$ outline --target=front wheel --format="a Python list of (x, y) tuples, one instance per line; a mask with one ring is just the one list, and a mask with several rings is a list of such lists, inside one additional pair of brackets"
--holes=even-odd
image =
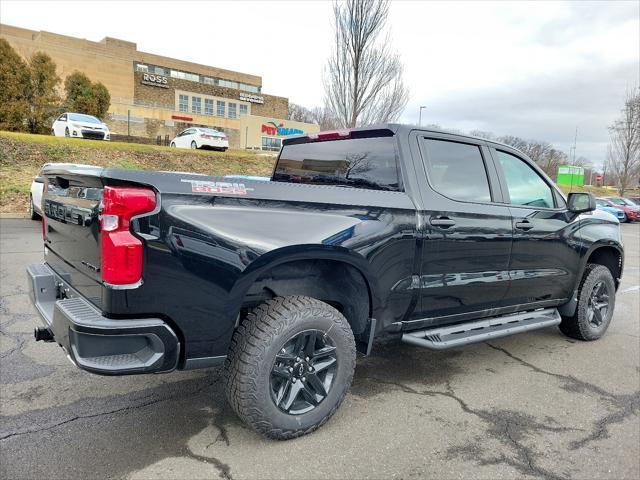
[(348, 322), (342, 314), (326, 303), (306, 296), (276, 297), (255, 308), (243, 321), (234, 333), (229, 354), (225, 363), (226, 390), (229, 403), (240, 418), (255, 430), (269, 437), (282, 440), (294, 438), (311, 432), (323, 425), (335, 412), (345, 397), (353, 378), (356, 354), (354, 337)]
[(196, 143), (197, 142), (193, 141), (191, 143), (191, 149), (196, 149), (198, 148)]
[(562, 332), (569, 337), (587, 341), (596, 340), (603, 336), (609, 325), (613, 314), (615, 303), (615, 284), (610, 270), (605, 266), (597, 264), (587, 264), (578, 293), (578, 303), (574, 315), (570, 317), (563, 317), (559, 327)]
[(175, 142), (171, 142), (170, 145), (170, 147), (175, 148), (176, 146)]
[(65, 137), (70, 137), (70, 132), (68, 127), (65, 127)]

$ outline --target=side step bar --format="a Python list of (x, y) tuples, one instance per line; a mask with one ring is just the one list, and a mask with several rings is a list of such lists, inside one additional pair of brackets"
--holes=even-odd
[(556, 308), (544, 309), (507, 315), (488, 319), (454, 325), (404, 333), (401, 338), (403, 342), (433, 350), (443, 350), (463, 345), (479, 342), (556, 325), (561, 322), (561, 317)]

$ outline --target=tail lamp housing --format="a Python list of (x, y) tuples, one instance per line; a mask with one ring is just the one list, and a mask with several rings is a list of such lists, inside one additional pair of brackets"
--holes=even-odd
[(140, 283), (142, 276), (143, 253), (142, 242), (130, 232), (130, 223), (132, 218), (137, 215), (152, 212), (156, 206), (156, 196), (154, 191), (148, 188), (118, 187), (106, 186), (103, 191), (102, 202), (100, 213), (100, 238), (101, 270), (102, 280), (107, 284), (123, 288), (135, 286)]

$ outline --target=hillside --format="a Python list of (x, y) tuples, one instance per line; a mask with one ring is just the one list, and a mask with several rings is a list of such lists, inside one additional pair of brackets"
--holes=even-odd
[(221, 175), (236, 174), (269, 176), (272, 169), (274, 157), (238, 150), (229, 150), (225, 152), (181, 150), (173, 148), (117, 142), (105, 142), (6, 132), (0, 132), (0, 213), (27, 213), (29, 192), (31, 183), (43, 164), (50, 162), (68, 162), (133, 169), (186, 171), (211, 175)]

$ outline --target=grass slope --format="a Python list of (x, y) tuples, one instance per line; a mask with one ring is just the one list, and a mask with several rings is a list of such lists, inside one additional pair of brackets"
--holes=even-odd
[(43, 164), (53, 162), (69, 162), (130, 169), (184, 171), (220, 176), (234, 174), (270, 176), (274, 158), (240, 150), (229, 150), (225, 152), (186, 150), (150, 145), (63, 138), (50, 136), (8, 132), (0, 132), (0, 213), (26, 213), (28, 209), (28, 198), (32, 179), (36, 176)]

